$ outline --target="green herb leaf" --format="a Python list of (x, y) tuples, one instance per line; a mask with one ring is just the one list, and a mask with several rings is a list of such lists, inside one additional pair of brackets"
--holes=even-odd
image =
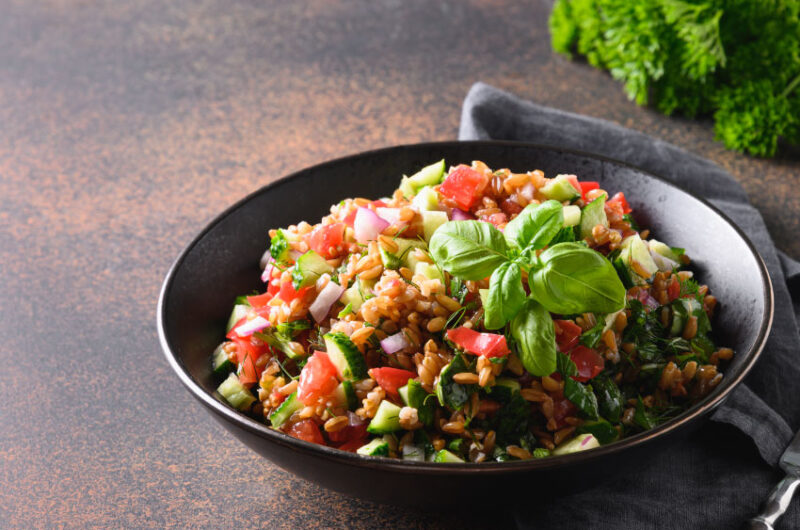
[(569, 356), (561, 352), (557, 352), (557, 371), (565, 378), (576, 375), (578, 373), (576, 364)]
[(612, 422), (616, 423), (620, 421), (624, 405), (624, 398), (618, 386), (607, 376), (601, 375), (592, 380), (593, 389), (598, 401), (598, 405), (600, 414)]
[(605, 325), (604, 319), (601, 319), (591, 328), (582, 333), (579, 339), (580, 343), (590, 348), (594, 348), (599, 341), (603, 333)]
[(620, 433), (613, 425), (604, 419), (600, 418), (599, 420), (586, 422), (577, 428), (577, 434), (590, 433), (603, 445), (610, 443), (618, 439)]
[(563, 212), (563, 206), (558, 202), (551, 199), (539, 205), (533, 204), (528, 205), (511, 221), (507, 225), (504, 231), (505, 237), (509, 245), (524, 249), (531, 247), (535, 249), (540, 249), (545, 247), (561, 229), (564, 223)]
[(489, 330), (495, 330), (501, 328), (514, 317), (525, 302), (526, 294), (522, 285), (521, 272), (519, 266), (511, 262), (505, 262), (492, 273), (487, 302), (484, 306), (484, 327)]
[(634, 421), (645, 430), (649, 430), (653, 428), (657, 425), (657, 421), (650, 412), (648, 412), (640, 396), (638, 398), (634, 416)]
[(502, 232), (489, 223), (469, 220), (467, 221), (450, 221), (441, 226), (436, 230), (431, 238), (429, 249), (432, 256), (436, 263), (451, 274), (466, 280), (479, 280), (490, 276), (492, 272), (504, 262), (509, 261), (508, 254), (508, 247)]
[(352, 313), (352, 303), (350, 302), (338, 313), (337, 318), (340, 318), (339, 319), (343, 318), (349, 314)]
[(289, 253), (289, 242), (282, 229), (278, 229), (276, 235), (271, 238), (270, 247), (270, 254), (275, 261), (282, 264), (287, 262)]
[(555, 334), (554, 325), (550, 313), (533, 298), (528, 298), (510, 324), (510, 330), (519, 351), (517, 352), (526, 370), (533, 375), (538, 376), (551, 375), (557, 368)]
[(564, 396), (575, 405), (579, 410), (582, 416), (589, 419), (595, 420), (599, 418), (597, 397), (593, 394), (591, 385), (585, 385), (578, 382), (571, 378), (565, 378)]
[(478, 385), (464, 385), (456, 383), (452, 378), (455, 374), (467, 371), (468, 367), (462, 355), (457, 354), (449, 364), (440, 371), (439, 381), (436, 386), (436, 395), (441, 405), (449, 407), (454, 410), (458, 409), (468, 401), (470, 395), (478, 390)]
[(613, 266), (602, 254), (577, 243), (560, 243), (545, 250), (539, 258), (543, 266), (528, 276), (532, 295), (549, 311), (558, 314), (574, 314), (586, 312), (609, 313), (616, 312), (624, 307), (626, 291)]

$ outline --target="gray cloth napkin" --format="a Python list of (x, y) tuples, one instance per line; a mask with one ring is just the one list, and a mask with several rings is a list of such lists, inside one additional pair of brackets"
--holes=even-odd
[[(534, 528), (706, 528), (734, 528), (753, 515), (781, 474), (773, 467), (800, 424), (800, 337), (797, 324), (800, 319), (800, 263), (777, 251), (758, 211), (750, 205), (746, 193), (731, 175), (715, 164), (668, 143), (603, 120), (587, 117), (537, 105), (480, 82), (472, 87), (463, 105), (459, 140), (489, 139), (527, 141), (584, 151), (620, 160), (661, 176), (687, 190), (705, 197), (722, 210), (749, 236), (763, 258), (772, 278), (775, 297), (775, 315), (772, 331), (761, 359), (746, 380), (712, 416), (712, 421), (687, 440), (653, 456), (652, 464), (631, 476), (618, 478), (599, 488), (544, 504), (525, 507), (516, 514), (519, 526)], [(800, 499), (796, 499), (778, 528), (800, 528)]]

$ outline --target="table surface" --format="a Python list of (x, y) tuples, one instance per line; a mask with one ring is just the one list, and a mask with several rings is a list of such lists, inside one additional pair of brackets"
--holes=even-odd
[(334, 157), (387, 145), (456, 138), (461, 101), (472, 83), (480, 79), (547, 105), (604, 118), (654, 135), (718, 162), (741, 182), (764, 215), (779, 247), (798, 257), (800, 158), (795, 152), (764, 161), (724, 150), (714, 139), (710, 123), (665, 117), (627, 101), (619, 85), (604, 73), (553, 54), (549, 48), (546, 2), (522, 6), (513, 0), (432, 2), (421, 0), (273, 2), (208, 0), (141, 1), (79, 0), (46, 1), (0, 0), (0, 365), (0, 520), (10, 525), (125, 526), (467, 526), (490, 522), (488, 513), (435, 514), (375, 505), (332, 493), (297, 479), (255, 455), (219, 427), (180, 385), (160, 353), (155, 326), (155, 307), (161, 281), (176, 254), (213, 216), (244, 195), (292, 171)]

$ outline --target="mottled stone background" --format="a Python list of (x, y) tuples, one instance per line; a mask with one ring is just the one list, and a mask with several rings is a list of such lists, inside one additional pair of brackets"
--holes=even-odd
[(238, 198), (289, 172), (326, 159), (381, 146), (456, 137), (460, 103), (473, 81), (483, 80), (546, 104), (609, 119), (667, 140), (712, 159), (731, 171), (743, 184), (765, 216), (781, 248), (800, 258), (798, 153), (764, 161), (729, 152), (713, 141), (709, 122), (667, 118), (627, 102), (620, 87), (604, 73), (553, 55), (548, 43), (546, 2), (486, 1), (224, 1), (0, 0), (0, 499), (0, 526), (223, 526), (227, 527), (282, 526), (446, 527), (490, 524), (492, 513), (418, 513), (351, 500), (296, 479), (259, 458), (216, 425), (181, 386), (163, 359), (156, 339), (155, 308), (160, 282), (177, 253), (208, 220)]

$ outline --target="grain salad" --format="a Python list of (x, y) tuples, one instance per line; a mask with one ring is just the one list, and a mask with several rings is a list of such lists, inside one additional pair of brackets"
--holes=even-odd
[(236, 298), (225, 339), (212, 354), (212, 367), (220, 382), (217, 393), (230, 405), (295, 438), (369, 456), (440, 462), (476, 462), (522, 460), (587, 450), (647, 430), (680, 413), (717, 386), (724, 377), (719, 368), (734, 356), (731, 349), (714, 345), (710, 324), (718, 301), (694, 277), (685, 251), (652, 238), (649, 230), (639, 227), (623, 192), (609, 192), (574, 175), (545, 176), (539, 169), (518, 174), (506, 169), (493, 170), (480, 161), (448, 167), (443, 159), (402, 180), (392, 196), (379, 199), (353, 198), (336, 203), (317, 225), (304, 222), (269, 231), (269, 247), (262, 260), (264, 291)]

